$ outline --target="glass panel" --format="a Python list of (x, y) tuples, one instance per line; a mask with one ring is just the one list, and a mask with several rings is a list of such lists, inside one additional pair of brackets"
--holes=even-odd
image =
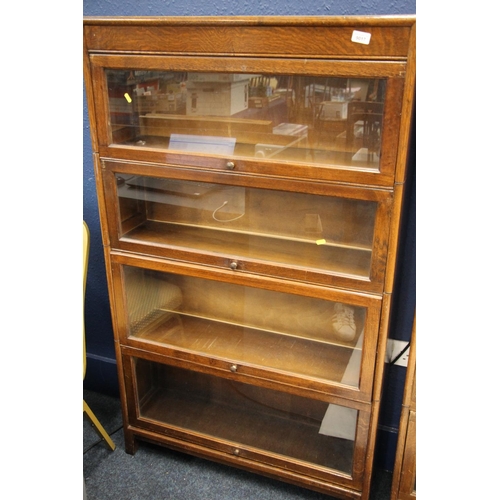
[(151, 244), (166, 245), (222, 254), (235, 258), (252, 258), (285, 265), (300, 266), (357, 278), (369, 278), (377, 202), (262, 189), (228, 186), (198, 182), (125, 175), (116, 175), (121, 225), (121, 237)]
[(348, 408), (221, 378), (137, 359), (136, 370), (140, 416), (173, 426), (229, 441), (237, 446), (244, 445), (351, 474), (358, 410)]
[(362, 345), (366, 313), (365, 308), (318, 299), (192, 277), (170, 274), (124, 266), (124, 278), (130, 336), (208, 355), (283, 371), (356, 387), (359, 383)]
[(381, 79), (337, 78), (302, 76), (220, 73), (196, 73), (126, 70), (106, 70), (107, 77), (112, 143), (178, 151), (220, 154), (226, 157), (269, 158), (327, 165), (341, 165), (378, 170), (386, 80)]

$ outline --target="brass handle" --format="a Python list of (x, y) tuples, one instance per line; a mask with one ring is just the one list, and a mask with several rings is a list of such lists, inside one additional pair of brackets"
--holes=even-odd
[(237, 371), (238, 367), (236, 364), (233, 364), (232, 366), (231, 364), (230, 371), (234, 373)]
[(230, 267), (232, 270), (236, 270), (238, 266), (238, 262), (237, 261), (233, 261), (230, 263)]
[(228, 161), (226, 164), (226, 168), (229, 170), (233, 170), (235, 167), (235, 163), (231, 161)]

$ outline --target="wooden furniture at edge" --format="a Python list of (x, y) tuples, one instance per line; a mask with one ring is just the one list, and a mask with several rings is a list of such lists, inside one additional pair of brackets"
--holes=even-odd
[(391, 496), (391, 500), (416, 500), (416, 318), (414, 318), (410, 352), (408, 362), (401, 414), (398, 440), (395, 463), (393, 473), (393, 480)]
[[(398, 246), (404, 201), (415, 86), (415, 17), (235, 17), (143, 18), (84, 18), (84, 69), (98, 201), (113, 322), (127, 453), (134, 454), (141, 439), (342, 498), (367, 500), (369, 496)], [(317, 83), (360, 78), (385, 83), (384, 111), (377, 129), (379, 149), (369, 160), (351, 160), (352, 150), (337, 152), (334, 147), (294, 150), (279, 142), (269, 144), (273, 134), (263, 131), (265, 142), (253, 144), (251, 128), (243, 139), (240, 133), (233, 154), (182, 151), (168, 146), (172, 131), (153, 127), (147, 133), (158, 137), (141, 137), (140, 116), (133, 113), (134, 81), (141, 78), (142, 91), (150, 85), (144, 78), (180, 76), (192, 73), (277, 76), (276, 81), (299, 81), (300, 85), (284, 90), (293, 106), (291, 129), (313, 132), (303, 94), (311, 78)]]

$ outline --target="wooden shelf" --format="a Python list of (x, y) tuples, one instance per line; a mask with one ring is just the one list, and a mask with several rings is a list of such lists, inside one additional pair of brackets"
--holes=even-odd
[[(223, 440), (237, 447), (248, 446), (255, 450), (262, 450), (350, 474), (354, 447), (353, 441), (319, 433), (321, 424), (329, 406), (325, 403), (282, 394), (266, 389), (253, 387), (241, 383), (163, 366), (147, 366), (148, 371), (156, 372), (149, 382), (154, 389), (145, 394), (144, 402), (139, 402), (140, 417), (163, 423), (175, 428)], [(182, 390), (189, 383), (190, 391)]]
[(371, 251), (367, 248), (336, 244), (328, 241), (324, 244), (318, 245), (314, 239), (308, 241), (283, 237), (283, 238), (204, 227), (148, 221), (123, 235), (121, 241), (169, 247), (185, 248), (202, 252), (210, 252), (233, 257), (243, 257), (288, 265), (317, 269), (346, 276), (365, 278), (369, 276), (371, 260)]
[[(356, 346), (359, 336), (359, 332), (352, 346), (341, 345), (332, 338), (331, 342), (308, 339), (231, 324), (183, 314), (166, 312), (163, 320), (157, 319), (152, 327), (143, 329), (133, 334), (133, 338), (141, 339), (202, 354), (210, 357), (227, 359), (233, 362), (271, 368), (285, 372), (340, 383), (349, 379), (354, 386), (358, 384), (361, 355)], [(349, 365), (349, 373), (345, 372)]]
[[(344, 147), (335, 148), (332, 144), (323, 143), (315, 145), (310, 144), (297, 148), (294, 142), (289, 141), (289, 145), (268, 157), (260, 157), (255, 155), (255, 147), (259, 139), (262, 144), (274, 144), (280, 146), (283, 141), (272, 141), (273, 137), (269, 137), (270, 133), (267, 137), (252, 136), (253, 142), (236, 142), (234, 156), (238, 158), (254, 159), (260, 161), (275, 161), (282, 162), (303, 163), (313, 166), (349, 168), (378, 172), (380, 166), (378, 161), (368, 161), (358, 157), (352, 159), (357, 150), (346, 151)], [(131, 126), (121, 127), (116, 126), (117, 130), (113, 134), (113, 144), (117, 146), (144, 148), (149, 148), (173, 152), (169, 147), (170, 142), (169, 137), (142, 134), (138, 132), (134, 133), (135, 127)]]

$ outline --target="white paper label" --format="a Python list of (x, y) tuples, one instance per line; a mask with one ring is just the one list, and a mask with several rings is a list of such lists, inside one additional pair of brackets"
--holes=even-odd
[(358, 43), (367, 45), (370, 43), (371, 33), (362, 32), (354, 30), (352, 34), (351, 42), (352, 41)]

